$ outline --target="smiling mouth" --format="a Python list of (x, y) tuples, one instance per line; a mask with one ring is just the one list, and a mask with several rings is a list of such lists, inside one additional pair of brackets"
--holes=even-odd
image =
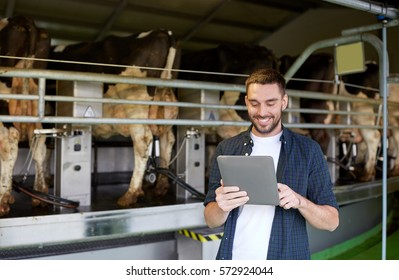
[(272, 120), (272, 118), (270, 117), (261, 117), (263, 118), (258, 117), (257, 119), (259, 123), (265, 125), (271, 122)]

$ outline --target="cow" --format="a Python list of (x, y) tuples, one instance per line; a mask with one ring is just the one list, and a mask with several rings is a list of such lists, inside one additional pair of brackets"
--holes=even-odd
[[(272, 51), (263, 46), (244, 44), (221, 44), (216, 47), (197, 51), (183, 52), (181, 63), (181, 67), (179, 75), (179, 79), (199, 81), (214, 82), (243, 85), (248, 75), (254, 71), (261, 68), (277, 68), (277, 58)], [(225, 139), (234, 136), (248, 127), (234, 126), (217, 126), (216, 128), (204, 129), (207, 138), (206, 141), (207, 166), (209, 166), (216, 144), (221, 139)], [(219, 121), (250, 121), (246, 111), (230, 109), (219, 109)], [(229, 91), (220, 92), (220, 105), (244, 105), (244, 99), (245, 93)]]
[[(332, 55), (328, 53), (317, 53), (309, 56), (303, 64), (288, 82), (286, 88), (290, 89), (317, 92), (332, 94), (336, 93), (336, 87), (333, 82), (335, 73), (334, 63), (334, 59)], [(332, 101), (303, 97), (305, 98), (300, 98), (299, 105), (301, 109), (312, 109), (334, 111), (334, 105)], [(329, 132), (325, 129), (309, 129), (309, 136), (317, 142), (318, 142), (326, 156), (331, 139)], [(301, 112), (301, 118), (306, 123), (329, 124), (335, 122), (333, 114), (322, 114)], [(279, 60), (279, 70), (283, 75), (288, 71), (297, 58), (292, 56), (284, 55)]]
[[(168, 79), (175, 78), (177, 73), (171, 69), (178, 69), (180, 62), (180, 48), (172, 33), (168, 30), (159, 29), (123, 37), (109, 36), (98, 42), (86, 42), (69, 45), (65, 47), (57, 46), (52, 49), (50, 55), (51, 61), (48, 66), (49, 69), (110, 74), (139, 77), (152, 77)], [(145, 195), (142, 186), (149, 156), (149, 148), (153, 141), (154, 136), (159, 137), (161, 150), (160, 159), (160, 168), (168, 168), (175, 139), (171, 126), (136, 124), (125, 125), (115, 124), (93, 125), (93, 137), (106, 138), (116, 135), (130, 136), (133, 142), (134, 160), (133, 172), (128, 190), (118, 199), (117, 204), (123, 208), (134, 206), (140, 196)], [(107, 85), (104, 96), (108, 98), (152, 101), (168, 101), (173, 102), (177, 101), (175, 94), (171, 88), (163, 87), (148, 87), (143, 85), (121, 84)], [(177, 119), (178, 108), (173, 106), (137, 105), (103, 104), (103, 117), (154, 119)], [(162, 196), (167, 192), (169, 185), (167, 177), (159, 175), (155, 189), (156, 194)], [(85, 64), (79, 63), (60, 63), (55, 61), (66, 61), (85, 62)], [(121, 67), (111, 67), (106, 65), (119, 65)], [(98, 63), (93, 65), (88, 63)]]
[[(261, 68), (271, 68), (276, 69), (277, 65), (277, 59), (272, 51), (262, 46), (245, 44), (221, 44), (217, 47), (191, 52), (186, 52), (182, 54), (181, 68), (181, 72), (178, 79), (214, 82), (233, 84), (244, 84), (248, 75), (254, 71)], [(231, 109), (220, 109), (219, 114), (219, 120), (224, 121), (238, 121), (249, 120), (246, 111), (238, 111)], [(220, 105), (243, 105), (245, 93), (235, 92), (226, 92), (220, 93)], [(237, 126), (217, 126), (216, 131), (218, 136), (223, 139), (236, 135), (245, 128)]]
[[(364, 149), (359, 149), (357, 158), (355, 163), (355, 172), (356, 180), (361, 181), (370, 181), (376, 177), (376, 167), (379, 147), (381, 146), (381, 131), (375, 128), (362, 128), (352, 131), (353, 138), (351, 141)], [(344, 95), (353, 95), (360, 98), (369, 98), (376, 99), (380, 98), (379, 87), (379, 66), (374, 62), (369, 62), (365, 64), (365, 72), (343, 75), (342, 78), (343, 83), (339, 90), (339, 94)], [(352, 124), (374, 126), (379, 124), (377, 118), (374, 114), (376, 108), (369, 103), (359, 101), (351, 103), (351, 111), (356, 112), (369, 113), (366, 115), (351, 115)], [(399, 176), (399, 156), (398, 158), (399, 132), (396, 128), (390, 131), (389, 144), (389, 151), (388, 155), (394, 157), (394, 162), (389, 171), (388, 176)], [(399, 90), (398, 86), (394, 84), (390, 84), (389, 89), (389, 101), (399, 102)], [(397, 108), (390, 107), (388, 121), (390, 126), (398, 127), (397, 114)], [(348, 140), (347, 137), (343, 136), (344, 140)]]
[[(48, 185), (45, 179), (44, 162), (46, 155), (46, 151), (45, 136), (34, 136), (34, 130), (42, 127), (40, 123), (27, 123), (15, 122), (11, 125), (0, 123), (0, 147), (1, 169), (0, 202), (0, 217), (8, 215), (10, 210), (10, 206), (15, 200), (12, 194), (13, 173), (14, 167), (18, 153), (18, 143), (21, 141), (29, 141), (33, 160), (35, 161), (35, 173), (34, 188), (36, 191), (48, 193)], [(46, 68), (48, 62), (41, 60), (32, 60), (35, 58), (44, 59), (48, 57), (50, 46), (50, 37), (47, 31), (36, 26), (33, 20), (24, 16), (17, 16), (0, 20), (0, 25), (0, 66), (27, 69), (37, 68), (41, 69)], [(3, 78), (1, 80), (1, 93), (23, 94), (26, 95), (38, 93), (37, 81), (30, 78)], [(20, 100), (12, 99), (5, 104), (2, 100), (3, 114), (29, 116), (38, 116), (38, 111), (37, 101)], [(43, 206), (46, 204), (36, 199), (32, 199), (32, 206)]]

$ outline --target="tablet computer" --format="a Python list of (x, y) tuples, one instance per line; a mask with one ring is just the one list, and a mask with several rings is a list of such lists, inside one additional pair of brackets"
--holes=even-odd
[(267, 205), (279, 205), (278, 189), (273, 158), (270, 156), (249, 156), (227, 155), (221, 155), (217, 157), (218, 165), (223, 182), (225, 186), (237, 186), (246, 191), (249, 197), (248, 204)]

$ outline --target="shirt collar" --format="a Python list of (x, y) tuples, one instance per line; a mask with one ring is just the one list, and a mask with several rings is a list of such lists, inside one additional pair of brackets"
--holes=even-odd
[[(283, 132), (280, 138), (280, 141), (285, 144), (287, 143), (287, 139), (289, 139), (289, 131), (282, 123), (282, 128)], [(250, 133), (253, 127), (252, 123), (247, 130), (244, 135), (244, 141), (246, 144), (246, 145), (250, 143), (251, 144), (253, 145), (253, 141), (251, 137), (250, 138)]]

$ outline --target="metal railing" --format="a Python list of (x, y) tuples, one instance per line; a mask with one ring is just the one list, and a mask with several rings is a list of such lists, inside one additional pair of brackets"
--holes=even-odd
[[(245, 92), (245, 86), (241, 85), (181, 80), (175, 79), (170, 80), (155, 78), (143, 78), (106, 74), (60, 71), (52, 70), (20, 69), (0, 67), (0, 77), (18, 77), (39, 79), (37, 95), (0, 93), (0, 99), (7, 100), (13, 99), (18, 100), (37, 100), (38, 116), (18, 116), (0, 115), (0, 122), (35, 122), (61, 124), (144, 124), (198, 126), (246, 126), (250, 123), (246, 121), (195, 120), (191, 119), (149, 119), (127, 118), (81, 117), (46, 116), (44, 110), (46, 102), (77, 102), (109, 104), (144, 105), (173, 106), (181, 108), (195, 108), (221, 110), (221, 109), (246, 110), (245, 106), (197, 103), (193, 102), (173, 102), (151, 101), (103, 98), (76, 97), (46, 94), (46, 80), (86, 81), (90, 82), (136, 84), (150, 86), (221, 91), (234, 91)], [(335, 102), (335, 104), (359, 102), (372, 106), (381, 106), (381, 100), (369, 99), (331, 94), (293, 90), (287, 90), (290, 99), (309, 98), (319, 100), (327, 100)], [(305, 113), (316, 114), (333, 114), (337, 116), (349, 116), (360, 115), (378, 117), (379, 113), (352, 112), (349, 106), (338, 106), (344, 110), (331, 111), (322, 109), (286, 108), (285, 114)], [(285, 123), (287, 127), (294, 128), (317, 129), (376, 128), (381, 129), (382, 125), (356, 125), (348, 121), (344, 123), (323, 124), (311, 123)], [(399, 103), (390, 102), (389, 106), (393, 108), (399, 108)]]

